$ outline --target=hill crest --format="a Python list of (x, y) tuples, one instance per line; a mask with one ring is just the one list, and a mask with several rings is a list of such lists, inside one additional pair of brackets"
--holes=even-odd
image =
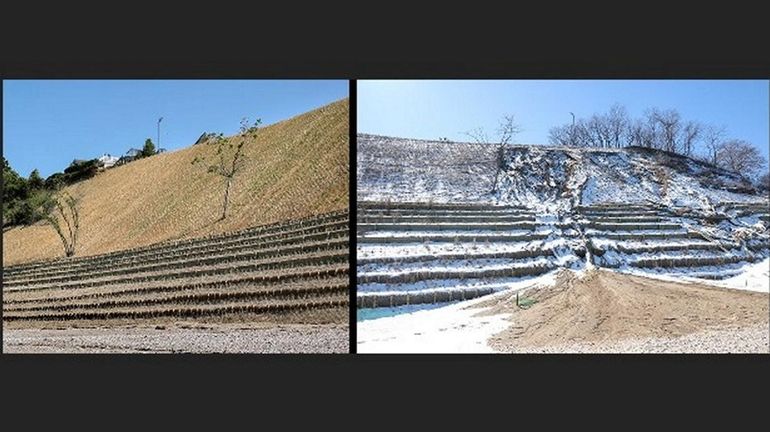
[(398, 138), (367, 134), (357, 134), (357, 175), (359, 200), (393, 201), (474, 202), (569, 209), (581, 205), (591, 205), (612, 202), (637, 203), (659, 203), (674, 207), (708, 208), (719, 202), (762, 202), (768, 199), (756, 193), (750, 183), (736, 174), (694, 159), (649, 149), (633, 147), (617, 149), (574, 148), (519, 144), (506, 146), (502, 162), (495, 145), (447, 142)]

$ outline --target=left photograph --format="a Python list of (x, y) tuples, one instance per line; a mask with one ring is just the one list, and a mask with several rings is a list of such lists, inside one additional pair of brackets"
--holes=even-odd
[(3, 204), (2, 289), (3, 353), (349, 353), (349, 84), (347, 80), (136, 80), (7, 80), (3, 82)]

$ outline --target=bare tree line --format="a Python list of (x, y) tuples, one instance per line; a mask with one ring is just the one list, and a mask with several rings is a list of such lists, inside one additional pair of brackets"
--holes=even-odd
[(697, 121), (684, 119), (677, 110), (653, 108), (646, 110), (642, 118), (632, 119), (623, 105), (615, 104), (605, 113), (594, 114), (589, 118), (578, 119), (571, 123), (550, 128), (549, 140), (552, 145), (582, 147), (619, 148), (633, 146), (662, 150), (699, 159), (738, 173), (746, 177), (753, 177), (760, 173), (766, 162), (757, 148), (745, 140), (728, 138), (725, 127), (701, 123)]

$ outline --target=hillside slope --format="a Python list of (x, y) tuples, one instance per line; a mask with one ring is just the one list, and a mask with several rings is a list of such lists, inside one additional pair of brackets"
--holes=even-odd
[(507, 146), (499, 157), (494, 145), (423, 141), (358, 134), (357, 273), (359, 308), (397, 307), (472, 298), (509, 287), (520, 279), (545, 274), (557, 268), (599, 267), (621, 272), (689, 280), (722, 281), (736, 287), (766, 292), (769, 285), (752, 276), (770, 256), (770, 202), (738, 175), (683, 156), (641, 148), (605, 150), (523, 145)]
[[(235, 178), (231, 192), (231, 206), (226, 220), (218, 222), (223, 198), (223, 181), (221, 177), (206, 173), (202, 167), (190, 164), (196, 156), (211, 155), (215, 151), (211, 146), (197, 145), (133, 162), (104, 172), (91, 179), (67, 188), (72, 195), (81, 198), (80, 211), (81, 228), (76, 256), (93, 255), (175, 239), (191, 238), (237, 230), (252, 226), (348, 208), (349, 102), (344, 99), (284, 121), (262, 128), (256, 138), (246, 145), (247, 165)], [(54, 230), (49, 226), (39, 223), (32, 226), (15, 228), (3, 233), (3, 265), (62, 257), (64, 250)]]
[(359, 199), (375, 201), (470, 202), (552, 208), (566, 210), (577, 206), (616, 202), (647, 204), (651, 202), (674, 207), (684, 206), (707, 209), (719, 202), (766, 202), (767, 198), (755, 194), (750, 184), (736, 174), (686, 157), (644, 148), (606, 149), (585, 149), (531, 145), (511, 145), (506, 148), (502, 161), (503, 171), (497, 176), (498, 158), (495, 146), (466, 143), (442, 142), (359, 134), (357, 138), (357, 174)]

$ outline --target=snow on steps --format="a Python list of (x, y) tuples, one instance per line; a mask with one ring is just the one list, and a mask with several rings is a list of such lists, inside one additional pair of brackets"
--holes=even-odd
[(519, 214), (491, 215), (469, 215), (455, 214), (435, 215), (426, 214), (406, 215), (384, 214), (358, 214), (358, 223), (390, 223), (398, 221), (413, 223), (504, 223), (515, 222), (536, 221), (535, 215)]
[[(357, 275), (359, 307), (399, 306), (412, 304), (442, 302), (473, 298), (506, 288), (508, 282), (539, 275), (579, 260), (586, 253), (580, 251), (579, 242), (569, 245), (553, 238), (576, 237), (577, 231), (565, 233), (560, 230), (572, 226), (561, 222), (554, 216), (543, 215), (521, 207), (474, 204), (443, 204), (421, 203), (363, 202), (358, 205), (358, 242), (359, 252), (374, 245), (381, 245), (388, 248), (389, 254), (359, 259)], [(428, 254), (417, 252), (420, 244), (430, 247), (452, 244), (464, 251), (458, 253)], [(393, 248), (393, 244), (403, 244), (403, 248)], [(522, 249), (510, 250), (518, 244)]]
[[(705, 219), (688, 211), (686, 219), (676, 216), (676, 211), (655, 205), (607, 204), (575, 207), (573, 211), (551, 214), (519, 207), (505, 207), (475, 203), (470, 205), (452, 204), (378, 203), (368, 202), (359, 206), (358, 251), (379, 248), (375, 257), (362, 257), (358, 262), (358, 307), (365, 308), (465, 300), (499, 291), (518, 280), (547, 273), (557, 268), (578, 265), (587, 256), (596, 265), (625, 271), (646, 272), (691, 278), (718, 279), (735, 276), (745, 264), (764, 258), (770, 247), (770, 239), (760, 236), (741, 242), (705, 235), (701, 225), (713, 226)], [(444, 244), (453, 245), (456, 252), (430, 253)], [(736, 205), (739, 212), (752, 206)]]
[[(675, 216), (669, 216), (667, 224), (629, 224), (599, 225), (592, 221), (582, 220), (588, 240), (586, 247), (591, 253), (591, 259), (594, 264), (604, 267), (617, 268), (635, 268), (647, 271), (680, 275), (687, 273), (689, 277), (701, 277), (711, 279), (719, 279), (735, 275), (727, 269), (735, 265), (754, 262), (764, 257), (768, 243), (761, 240), (754, 240), (753, 246), (749, 246), (750, 242), (744, 243), (709, 238), (701, 232), (700, 223), (695, 231), (684, 227)], [(616, 214), (620, 211), (617, 206), (607, 207), (592, 206), (580, 208), (582, 213), (589, 213), (600, 216), (604, 208), (612, 208)], [(645, 211), (643, 207), (633, 206), (634, 212)], [(649, 206), (646, 211), (658, 211), (655, 206)], [(601, 231), (594, 229), (600, 227), (607, 231)]]

